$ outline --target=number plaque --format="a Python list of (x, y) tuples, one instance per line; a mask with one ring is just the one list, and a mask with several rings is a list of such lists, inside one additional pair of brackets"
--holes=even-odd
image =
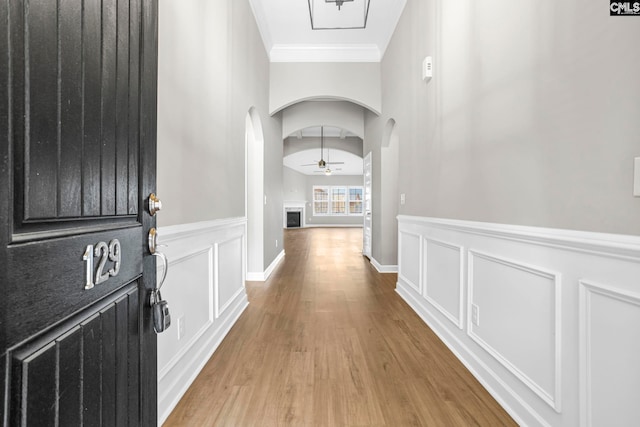
[[(82, 258), (85, 263), (86, 281), (84, 289), (87, 290), (91, 289), (96, 285), (106, 282), (110, 277), (114, 277), (119, 273), (121, 264), (121, 245), (118, 239), (113, 239), (108, 244), (104, 242), (99, 242), (95, 245), (87, 245), (87, 246)], [(94, 272), (94, 257), (99, 257), (98, 265)], [(108, 260), (114, 264), (105, 272), (105, 268)]]

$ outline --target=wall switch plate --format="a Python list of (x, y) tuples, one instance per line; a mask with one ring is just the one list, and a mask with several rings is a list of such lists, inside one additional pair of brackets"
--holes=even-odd
[(422, 78), (423, 80), (427, 80), (433, 77), (433, 63), (432, 58), (431, 56), (427, 56), (423, 61), (422, 66)]
[(401, 193), (400, 196), (400, 204), (403, 205), (404, 205), (406, 200), (405, 193)]
[(477, 326), (479, 326), (479, 308), (477, 305), (473, 304), (472, 305), (472, 323)]
[(278, 248), (278, 241), (276, 238), (275, 243), (275, 247)]
[(636, 157), (634, 160), (634, 186), (633, 195), (636, 197), (640, 197), (640, 157)]

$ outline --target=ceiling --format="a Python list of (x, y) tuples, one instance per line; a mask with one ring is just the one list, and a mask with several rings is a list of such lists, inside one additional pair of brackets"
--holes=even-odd
[(364, 9), (364, 0), (355, 0), (344, 3), (338, 12), (335, 3), (326, 4), (324, 0), (249, 0), (266, 49), (272, 62), (378, 62), (382, 58), (407, 0), (370, 0), (365, 29), (312, 29), (310, 7), (314, 9), (315, 23), (320, 22), (319, 10), (326, 9), (333, 14), (323, 21), (336, 21), (336, 25), (344, 25), (344, 20), (350, 15), (355, 18), (362, 18), (361, 13)]
[[(332, 175), (363, 175), (363, 158), (351, 152), (334, 147), (330, 148), (327, 140), (325, 139), (324, 151), (322, 157), (327, 162), (339, 162), (343, 164), (330, 164), (329, 167), (332, 171)], [(311, 149), (304, 149), (284, 156), (283, 161), (283, 165), (299, 172), (308, 175), (317, 175), (324, 174), (325, 170), (318, 167), (317, 164), (321, 157), (320, 150), (320, 142), (314, 142), (318, 145)], [(337, 138), (343, 139), (347, 138), (351, 141), (355, 139), (361, 144), (362, 140), (358, 137), (350, 132), (338, 127), (326, 126), (322, 126), (322, 133), (325, 138)], [(321, 126), (308, 127), (290, 135), (296, 145), (299, 144), (298, 139), (312, 138), (317, 141), (321, 136)]]
[[(325, 148), (324, 153), (324, 158), (332, 172), (332, 175), (363, 175), (363, 158), (354, 154), (333, 148), (329, 149)], [(307, 150), (296, 152), (284, 157), (283, 161), (283, 165), (306, 175), (324, 175), (326, 169), (321, 169), (316, 165), (320, 158), (320, 150), (318, 146), (318, 149)], [(342, 162), (345, 164), (330, 164), (334, 162)]]
[(321, 126), (317, 126), (313, 127), (309, 127), (301, 130), (288, 136), (298, 138), (298, 139), (306, 137), (314, 137), (316, 138), (322, 135), (327, 138), (333, 137), (337, 137), (343, 139), (346, 137), (356, 137), (356, 135), (347, 130), (338, 127), (324, 126), (321, 133)]

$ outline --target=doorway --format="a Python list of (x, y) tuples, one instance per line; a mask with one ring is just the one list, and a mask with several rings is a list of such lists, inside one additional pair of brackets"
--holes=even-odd
[(370, 151), (364, 158), (363, 165), (364, 187), (363, 237), (363, 255), (371, 259), (372, 257), (372, 162), (371, 158), (372, 154)]

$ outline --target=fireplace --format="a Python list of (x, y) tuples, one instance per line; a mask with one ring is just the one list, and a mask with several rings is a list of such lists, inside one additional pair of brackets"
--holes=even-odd
[(299, 211), (288, 211), (286, 212), (287, 218), (287, 228), (297, 228), (301, 227), (301, 211), (297, 210)]
[(305, 220), (305, 201), (284, 201), (283, 206), (283, 228), (302, 228), (306, 227)]

